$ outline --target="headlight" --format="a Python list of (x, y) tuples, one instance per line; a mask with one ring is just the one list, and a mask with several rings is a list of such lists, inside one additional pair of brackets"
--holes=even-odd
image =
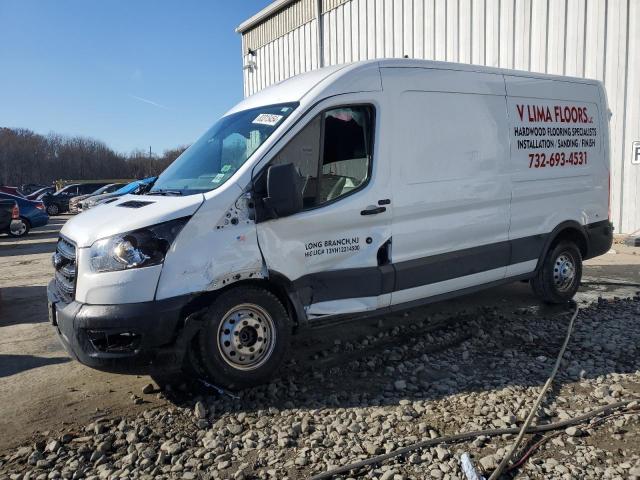
[(93, 272), (104, 272), (125, 270), (161, 264), (164, 260), (166, 253), (181, 230), (188, 220), (188, 216), (178, 219), (133, 231), (98, 240), (90, 248), (90, 267)]

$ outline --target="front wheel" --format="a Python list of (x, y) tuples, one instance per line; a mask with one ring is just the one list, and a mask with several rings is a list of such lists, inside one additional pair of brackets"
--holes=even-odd
[(582, 273), (582, 256), (577, 246), (573, 242), (562, 241), (549, 250), (539, 270), (531, 280), (531, 285), (535, 294), (547, 303), (556, 304), (564, 303), (572, 299), (579, 287)]
[(204, 317), (204, 324), (197, 341), (200, 364), (204, 374), (216, 385), (234, 390), (250, 387), (267, 382), (275, 373), (280, 366), (288, 349), (291, 332), (291, 322), (286, 310), (277, 297), (268, 291), (257, 287), (237, 287), (220, 295), (206, 311)]
[(12, 221), (9, 232), (10, 235), (17, 238), (26, 236), (29, 232), (30, 228), (29, 222), (22, 218)]
[(58, 215), (60, 210), (59, 209), (58, 205), (54, 204), (49, 204), (46, 209), (49, 216), (53, 216)]

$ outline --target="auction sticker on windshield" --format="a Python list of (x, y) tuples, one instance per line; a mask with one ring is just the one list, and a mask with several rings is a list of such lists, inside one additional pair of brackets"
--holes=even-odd
[(255, 124), (260, 124), (269, 126), (273, 126), (277, 124), (283, 117), (282, 115), (261, 113), (255, 118), (252, 123)]

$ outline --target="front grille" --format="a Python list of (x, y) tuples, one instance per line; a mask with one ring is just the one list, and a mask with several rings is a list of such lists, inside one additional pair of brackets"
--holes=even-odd
[(75, 294), (76, 280), (76, 248), (74, 244), (63, 237), (60, 237), (57, 243), (56, 251), (53, 256), (53, 264), (55, 271), (54, 277), (56, 286), (67, 302), (73, 300)]

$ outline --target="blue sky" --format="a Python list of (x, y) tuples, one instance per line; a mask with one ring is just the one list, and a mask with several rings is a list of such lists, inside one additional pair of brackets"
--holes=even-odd
[(150, 145), (154, 153), (183, 144), (191, 143), (230, 107), (242, 98), (242, 69), (240, 36), (234, 30), (243, 21), (271, 2), (267, 0), (93, 0), (0, 0), (0, 126), (28, 128), (39, 133), (57, 132), (63, 134), (89, 136), (103, 141), (119, 152), (127, 153), (136, 148), (148, 150)]

